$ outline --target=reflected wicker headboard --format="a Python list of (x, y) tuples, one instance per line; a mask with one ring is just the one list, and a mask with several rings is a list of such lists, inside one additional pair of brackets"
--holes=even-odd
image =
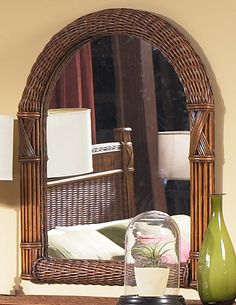
[[(120, 128), (114, 130), (116, 142), (93, 145), (93, 172), (88, 174), (78, 176), (65, 179), (54, 180), (47, 183), (47, 231), (53, 229), (57, 226), (71, 226), (79, 224), (87, 224), (103, 222), (119, 219), (128, 218), (135, 216), (135, 210), (133, 180), (134, 162), (132, 143), (131, 144), (130, 128)], [(84, 260), (77, 260), (76, 264), (74, 260), (66, 260), (69, 267), (75, 274), (70, 273), (70, 281), (77, 283), (79, 274), (80, 283), (86, 284), (94, 282), (103, 285), (113, 285), (115, 279), (117, 285), (123, 285), (123, 261), (102, 261), (90, 260), (89, 274), (86, 269), (88, 261)], [(49, 257), (47, 260), (43, 259), (39, 259), (34, 267), (33, 274), (39, 281), (46, 278), (48, 282), (66, 282), (68, 279), (67, 275), (60, 271), (63, 263), (61, 259), (53, 260)], [(188, 262), (181, 264), (180, 277), (180, 283), (181, 287), (186, 287), (188, 282)]]
[(53, 229), (57, 226), (70, 226), (80, 224), (86, 224), (103, 222), (135, 216), (133, 181), (133, 152), (129, 128), (115, 129), (115, 142), (93, 145), (93, 172), (87, 174), (65, 179), (58, 179), (47, 183), (47, 230)]

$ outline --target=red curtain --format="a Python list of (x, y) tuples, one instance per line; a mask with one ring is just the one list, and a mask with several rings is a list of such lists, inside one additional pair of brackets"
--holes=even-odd
[(96, 143), (96, 128), (95, 115), (94, 98), (93, 75), (92, 62), (91, 51), (91, 47), (90, 43), (86, 43), (78, 52), (77, 51), (71, 59), (66, 65), (62, 72), (61, 71), (60, 77), (57, 82), (53, 93), (49, 108), (78, 108), (82, 107), (91, 109), (91, 121), (92, 139), (93, 143)]

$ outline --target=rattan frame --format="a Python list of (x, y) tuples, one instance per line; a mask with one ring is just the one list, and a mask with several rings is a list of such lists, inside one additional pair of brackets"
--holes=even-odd
[[(45, 235), (46, 230), (44, 209), (46, 197), (46, 162), (47, 158), (45, 126), (49, 100), (56, 81), (62, 69), (75, 51), (86, 42), (103, 35), (120, 34), (127, 34), (146, 40), (159, 49), (168, 60), (174, 68), (183, 86), (186, 95), (190, 124), (190, 171), (191, 179), (190, 188), (191, 232), (191, 251), (190, 255), (191, 267), (190, 279), (192, 287), (196, 284), (197, 276), (197, 260), (199, 251), (208, 222), (209, 216), (209, 194), (214, 192), (214, 169), (215, 163), (214, 148), (215, 144), (214, 135), (214, 100), (208, 76), (201, 60), (185, 37), (170, 23), (161, 17), (152, 13), (132, 9), (120, 8), (100, 11), (81, 17), (64, 28), (52, 38), (42, 51), (32, 68), (27, 81), (18, 110), (20, 137), (21, 188), (21, 255), (23, 279), (34, 280), (32, 269), (40, 260), (44, 259), (47, 252), (45, 248)], [(80, 268), (80, 261), (74, 261), (72, 266), (67, 262), (62, 262), (68, 277), (60, 282), (72, 283), (73, 266)], [(102, 283), (113, 285), (118, 284), (115, 278), (111, 281)]]

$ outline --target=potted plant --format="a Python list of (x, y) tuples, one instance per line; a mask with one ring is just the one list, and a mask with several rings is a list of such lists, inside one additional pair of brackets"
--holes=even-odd
[(141, 236), (137, 238), (135, 243), (131, 249), (131, 254), (134, 260), (134, 270), (136, 282), (138, 290), (140, 296), (160, 296), (164, 295), (167, 286), (169, 275), (170, 269), (168, 266), (175, 261), (175, 239), (168, 239), (149, 237), (145, 236)]

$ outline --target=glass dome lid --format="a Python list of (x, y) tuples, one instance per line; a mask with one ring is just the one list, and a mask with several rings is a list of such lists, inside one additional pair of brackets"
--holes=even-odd
[(125, 295), (137, 295), (141, 297), (148, 297), (152, 296), (159, 297), (167, 295), (178, 295), (179, 289), (179, 268), (180, 270), (179, 256), (180, 236), (178, 227), (174, 220), (167, 214), (162, 212), (153, 210), (139, 214), (131, 221), (126, 231), (125, 244), (125, 264), (124, 281)]

